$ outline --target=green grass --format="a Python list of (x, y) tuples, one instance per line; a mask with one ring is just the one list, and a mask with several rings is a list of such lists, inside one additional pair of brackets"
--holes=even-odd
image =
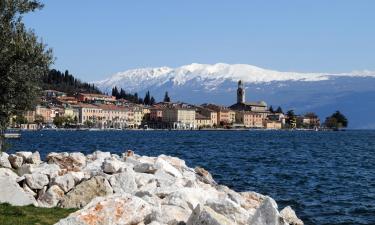
[(12, 206), (6, 203), (2, 203), (4, 204), (0, 204), (0, 225), (51, 225), (57, 222), (61, 219), (67, 217), (71, 213), (77, 210), (77, 209), (48, 208), (40, 208), (32, 206)]

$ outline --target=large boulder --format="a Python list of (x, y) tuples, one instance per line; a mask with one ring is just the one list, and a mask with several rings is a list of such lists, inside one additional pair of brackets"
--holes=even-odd
[(121, 168), (122, 167), (121, 162), (116, 159), (105, 159), (102, 166), (103, 168), (103, 172), (111, 174), (113, 173), (117, 173)]
[(178, 206), (183, 208), (193, 210), (198, 204), (205, 205), (206, 201), (209, 199), (213, 199), (218, 198), (217, 193), (211, 191), (207, 191), (202, 189), (190, 188), (188, 188), (184, 187), (186, 188), (181, 188), (171, 193), (163, 199), (164, 203), (166, 204)]
[(133, 169), (134, 169), (135, 172), (141, 173), (145, 173), (154, 174), (157, 169), (155, 168), (154, 164), (148, 163), (140, 163), (136, 165), (135, 165)]
[(254, 225), (287, 225), (287, 224), (281, 216), (280, 216), (276, 202), (271, 198), (270, 197), (266, 197), (262, 202), (260, 206), (257, 209), (254, 216), (253, 217), (249, 219), (249, 224)]
[(9, 155), (8, 159), (14, 169), (17, 169), (22, 166), (23, 162), (24, 162), (24, 158), (21, 156), (13, 154), (12, 154), (10, 155)]
[(69, 173), (67, 174), (62, 175), (64, 176), (59, 176), (54, 178), (52, 184), (54, 184), (60, 187), (65, 193), (71, 190), (75, 185), (75, 179), (73, 175)]
[(31, 156), (27, 159), (27, 163), (34, 164), (39, 164), (43, 161), (41, 161), (40, 153), (37, 151), (35, 151), (35, 152), (31, 154)]
[(53, 185), (44, 193), (38, 198), (38, 205), (41, 207), (46, 207), (50, 208), (52, 207), (56, 207), (59, 201), (63, 198), (64, 194), (64, 192), (59, 186), (55, 185)]
[[(0, 168), (0, 178), (3, 177), (10, 177), (11, 179), (16, 181), (16, 180), (19, 176), (10, 169), (6, 168)], [(0, 188), (2, 184), (0, 182)]]
[(74, 180), (76, 185), (80, 183), (85, 177), (85, 173), (83, 172), (70, 172), (67, 174), (70, 174), (73, 178)]
[(199, 179), (203, 182), (209, 184), (216, 184), (216, 183), (213, 178), (211, 174), (208, 171), (201, 167), (196, 167), (194, 170), (198, 176)]
[(113, 189), (114, 193), (134, 193), (137, 189), (137, 185), (135, 181), (135, 179), (134, 172), (129, 170), (124, 172), (113, 175), (110, 177), (109, 181)]
[[(233, 225), (233, 223), (229, 219), (222, 215), (217, 213), (212, 209), (206, 206), (197, 205), (197, 206), (193, 211), (193, 212), (190, 216), (186, 224), (189, 225)], [(263, 225), (267, 225), (269, 224), (265, 224)]]
[(65, 153), (51, 153), (47, 155), (47, 160), (49, 164), (54, 164), (58, 165), (61, 169), (68, 171), (80, 171), (82, 167), (86, 166), (86, 157), (81, 153), (76, 152), (74, 153), (69, 153), (63, 152)]
[(180, 178), (182, 177), (182, 175), (180, 171), (165, 160), (161, 158), (157, 158), (157, 159), (155, 163), (155, 167), (159, 170), (163, 170), (162, 171), (170, 174), (175, 177)]
[(88, 180), (84, 181), (79, 184), (73, 189), (64, 196), (59, 205), (64, 208), (81, 208), (87, 205), (90, 201), (96, 197), (109, 195), (113, 193), (113, 190), (109, 183), (107, 179), (101, 176), (96, 176)]
[(281, 217), (283, 217), (285, 221), (291, 225), (304, 225), (303, 221), (299, 219), (296, 215), (295, 211), (289, 206), (288, 206), (281, 210), (280, 213)]
[(21, 176), (25, 175), (26, 174), (31, 174), (35, 173), (44, 174), (48, 176), (51, 179), (62, 174), (63, 173), (59, 166), (54, 164), (52, 164), (42, 163), (42, 164), (35, 165), (37, 164), (23, 164), (19, 169), (18, 167), (17, 173)]
[(22, 157), (24, 162), (26, 162), (31, 158), (32, 154), (32, 152), (26, 151), (22, 151), (20, 152), (16, 152), (16, 155)]
[(157, 222), (161, 224), (185, 224), (191, 214), (192, 210), (187, 210), (177, 206), (171, 205), (161, 205), (159, 210), (155, 210), (155, 207), (154, 209), (150, 216), (150, 220), (153, 221)]
[(34, 198), (31, 194), (24, 191), (14, 179), (8, 176), (2, 176), (4, 177), (0, 177), (0, 203), (9, 203), (12, 205), (19, 206), (32, 205), (30, 204), (36, 205), (38, 205), (37, 204)]
[(246, 225), (250, 216), (250, 212), (241, 207), (240, 205), (227, 198), (223, 198), (225, 199), (211, 199), (207, 200), (206, 205), (207, 206), (208, 206), (216, 212), (220, 214), (225, 216), (227, 218), (232, 221), (233, 224), (244, 225)]
[(148, 216), (151, 212), (151, 208), (149, 204), (137, 197), (129, 194), (123, 194), (119, 195), (115, 194), (107, 197), (99, 197), (95, 199), (82, 209), (76, 212), (71, 214), (66, 218), (59, 221), (56, 225), (71, 225), (75, 224), (84, 225), (99, 225), (99, 224), (103, 225), (107, 224), (116, 225), (114, 224), (123, 225), (128, 225), (145, 224)]
[(9, 158), (9, 155), (8, 154), (4, 152), (0, 152), (0, 167), (8, 168), (12, 168), (12, 166), (8, 158)]
[(37, 173), (33, 174), (25, 174), (25, 179), (28, 186), (32, 189), (41, 189), (45, 186), (49, 184), (49, 180), (47, 176), (48, 175)]

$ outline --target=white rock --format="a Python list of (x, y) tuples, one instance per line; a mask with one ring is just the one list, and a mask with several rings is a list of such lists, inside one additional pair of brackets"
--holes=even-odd
[(206, 191), (202, 189), (190, 188), (185, 188), (187, 187), (176, 190), (175, 192), (171, 193), (167, 196), (166, 196), (164, 200), (165, 204), (174, 205), (179, 206), (185, 209), (189, 209), (192, 210), (199, 204), (204, 205), (208, 199), (213, 199), (218, 198), (218, 194), (214, 192), (208, 191)]
[(59, 221), (56, 225), (90, 224), (111, 224), (134, 225), (139, 224), (143, 224), (147, 216), (151, 213), (151, 209), (150, 205), (141, 199), (135, 196), (128, 194), (116, 194), (111, 196), (103, 197), (99, 197), (95, 199), (82, 209), (69, 215), (70, 216)]
[(59, 205), (64, 208), (80, 208), (85, 206), (93, 199), (99, 196), (105, 196), (113, 194), (113, 190), (106, 178), (99, 176), (97, 176), (82, 182), (76, 186), (64, 196)]
[(22, 166), (24, 160), (22, 156), (14, 155), (16, 154), (13, 154), (9, 155), (8, 159), (14, 169), (17, 169)]
[[(190, 217), (189, 218), (186, 224), (189, 225), (233, 225), (233, 223), (224, 216), (217, 213), (209, 207), (205, 206), (198, 205), (194, 210)], [(269, 224), (265, 224), (263, 225), (267, 225)]]
[(12, 204), (10, 205), (20, 206), (31, 205), (29, 204), (37, 205), (37, 204), (34, 198), (31, 194), (24, 191), (15, 180), (10, 177), (6, 176), (2, 176), (4, 177), (0, 177), (0, 203), (4, 203), (6, 202)]
[(16, 152), (16, 155), (22, 157), (24, 162), (28, 161), (30, 158), (32, 154), (32, 152), (26, 151), (22, 151), (20, 152)]
[(40, 164), (42, 162), (41, 159), (40, 155), (38, 151), (35, 151), (27, 160), (28, 163), (33, 164)]
[(62, 171), (58, 165), (52, 164), (43, 163), (38, 165), (34, 164), (25, 164), (20, 167), (17, 171), (20, 176), (27, 174), (37, 173), (46, 175), (51, 179), (59, 175)]
[(283, 217), (285, 221), (291, 225), (302, 225), (304, 224), (302, 220), (299, 219), (296, 215), (294, 210), (289, 206), (288, 206), (281, 210), (280, 213), (281, 217)]
[(134, 174), (136, 183), (138, 187), (141, 187), (149, 183), (151, 183), (156, 180), (154, 176), (155, 175), (143, 173), (136, 173)]
[[(16, 181), (16, 180), (19, 176), (10, 169), (6, 168), (0, 168), (0, 178), (6, 176), (6, 177), (10, 177), (11, 179)], [(0, 182), (0, 186), (1, 188), (1, 184)]]
[(41, 189), (45, 186), (49, 184), (49, 180), (47, 176), (48, 175), (37, 173), (33, 174), (25, 174), (25, 176), (26, 182), (29, 187), (33, 189)]
[(247, 210), (243, 209), (240, 205), (227, 198), (223, 198), (225, 199), (211, 199), (207, 200), (206, 205), (207, 206), (208, 206), (216, 212), (224, 216), (233, 222), (233, 224), (244, 225), (246, 225), (250, 216), (250, 214)]
[(192, 212), (191, 210), (187, 210), (177, 206), (171, 205), (161, 205), (161, 209), (160, 212), (156, 211), (156, 210), (151, 214), (150, 218), (152, 221), (156, 221), (163, 224), (181, 224), (181, 223), (185, 224)]
[(80, 183), (85, 177), (85, 173), (83, 172), (70, 172), (67, 174), (71, 174), (74, 180), (76, 185)]
[(43, 195), (39, 196), (38, 201), (38, 205), (41, 207), (46, 207), (50, 208), (52, 207), (56, 207), (58, 203), (64, 196), (64, 192), (60, 187), (56, 185), (52, 185)]
[(287, 223), (285, 223), (283, 219), (280, 215), (277, 209), (278, 208), (276, 203), (272, 198), (268, 197), (266, 197), (256, 211), (254, 216), (253, 217), (249, 219), (249, 224), (256, 225), (287, 225)]
[(12, 168), (11, 163), (10, 163), (8, 158), (9, 156), (8, 154), (4, 152), (0, 152), (0, 167), (8, 168)]
[(95, 151), (94, 154), (93, 152), (91, 156), (93, 157), (87, 157), (89, 158), (94, 161), (94, 160), (98, 160), (99, 159), (104, 161), (104, 159), (109, 158), (111, 158), (111, 153), (109, 152)]
[(140, 163), (136, 165), (133, 168), (135, 172), (142, 173), (147, 173), (154, 174), (157, 169), (155, 168), (153, 164), (149, 163)]
[(110, 177), (109, 181), (113, 189), (114, 193), (134, 193), (137, 189), (137, 185), (135, 181), (134, 171), (129, 171), (128, 172), (124, 172), (113, 175)]
[(36, 193), (31, 189), (30, 188), (26, 183), (23, 183), (23, 187), (22, 185), (24, 191), (27, 193), (31, 194), (33, 197), (37, 197), (37, 193)]
[(62, 176), (59, 176), (54, 178), (52, 184), (59, 186), (65, 193), (71, 190), (75, 185), (75, 181), (73, 175), (70, 173), (66, 174)]
[(155, 166), (156, 168), (161, 170), (174, 176), (175, 177), (182, 177), (182, 176), (181, 172), (166, 161), (165, 160), (161, 158), (157, 158), (156, 163), (155, 161)]
[(61, 169), (68, 171), (80, 171), (82, 167), (86, 166), (86, 157), (81, 153), (77, 152), (73, 153), (69, 153), (65, 152), (59, 153), (52, 152), (47, 155), (47, 160), (49, 164), (54, 164), (58, 165)]
[(102, 166), (103, 167), (103, 171), (106, 173), (111, 173), (109, 174), (115, 173), (119, 171), (121, 167), (121, 162), (116, 159), (105, 159)]

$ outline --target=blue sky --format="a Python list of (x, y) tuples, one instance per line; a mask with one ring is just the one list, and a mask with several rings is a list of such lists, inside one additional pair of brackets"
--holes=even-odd
[(283, 71), (314, 72), (349, 72), (355, 70), (375, 70), (375, 1), (371, 0), (325, 0), (303, 1), (297, 0), (241, 1), (199, 0), (181, 1), (171, 0), (149, 1), (144, 0), (130, 1), (117, 0), (109, 1), (90, 0), (90, 1), (67, 0), (61, 1), (51, 0), (45, 2), (45, 9), (24, 16), (27, 26), (31, 28), (53, 49), (56, 59), (54, 67), (61, 70), (67, 69), (82, 80), (89, 81), (104, 79), (114, 73), (134, 68), (145, 67), (170, 66), (174, 67), (192, 63), (243, 63)]

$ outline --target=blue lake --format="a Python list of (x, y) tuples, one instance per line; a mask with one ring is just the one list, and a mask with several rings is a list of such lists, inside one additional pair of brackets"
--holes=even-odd
[(247, 191), (252, 190), (272, 197), (277, 200), (280, 208), (290, 204), (306, 224), (375, 224), (375, 131), (316, 132), (300, 131), (94, 131), (40, 131), (36, 132), (23, 132), (21, 140), (11, 140), (11, 152), (23, 150), (30, 151), (38, 150), (44, 158), (50, 151), (80, 151), (86, 154), (96, 150), (109, 151), (113, 153), (121, 153), (128, 149), (134, 150), (138, 154), (156, 156), (160, 154), (172, 155), (184, 159), (189, 166), (194, 167), (198, 165), (208, 169), (219, 183), (224, 184), (238, 191)]

